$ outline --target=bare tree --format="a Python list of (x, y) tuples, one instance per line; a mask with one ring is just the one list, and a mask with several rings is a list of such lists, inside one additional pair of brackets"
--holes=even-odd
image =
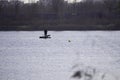
[(52, 4), (53, 12), (58, 15), (58, 16), (62, 14), (62, 10), (64, 5), (64, 0), (52, 0)]

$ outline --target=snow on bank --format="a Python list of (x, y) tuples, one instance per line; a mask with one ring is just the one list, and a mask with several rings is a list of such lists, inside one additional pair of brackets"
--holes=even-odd
[[(120, 80), (120, 76), (119, 78), (120, 72), (120, 31), (112, 31), (108, 32), (100, 31), (71, 31), (59, 31), (61, 32), (50, 31), (49, 34), (51, 34), (52, 39), (39, 39), (39, 35), (43, 35), (43, 32), (23, 32), (19, 31), (21, 32), (0, 32), (0, 80)], [(77, 71), (79, 71), (79, 76), (81, 77), (73, 77)]]

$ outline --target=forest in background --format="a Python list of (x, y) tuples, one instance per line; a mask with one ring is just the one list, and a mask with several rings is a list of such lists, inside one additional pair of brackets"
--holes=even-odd
[(45, 2), (42, 2), (45, 0), (40, 0), (36, 2), (26, 3), (23, 2), (19, 0), (9, 0), (11, 1), (4, 0), (0, 0), (0, 30), (41, 30), (45, 29), (56, 30), (120, 30), (120, 0), (101, 0), (97, 1), (91, 0), (84, 0), (80, 2), (78, 2), (75, 0), (74, 1), (73, 3), (68, 3), (67, 1), (61, 0), (49, 0)]

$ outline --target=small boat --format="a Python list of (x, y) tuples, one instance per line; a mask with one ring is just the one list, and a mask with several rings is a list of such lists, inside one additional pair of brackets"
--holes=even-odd
[(47, 30), (44, 30), (44, 36), (40, 36), (39, 38), (48, 39), (46, 38), (51, 38), (50, 35), (47, 35)]

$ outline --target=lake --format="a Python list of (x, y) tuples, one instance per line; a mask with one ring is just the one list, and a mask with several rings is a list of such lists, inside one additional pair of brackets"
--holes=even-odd
[[(41, 39), (38, 37), (43, 35), (43, 31), (10, 31), (6, 32), (2, 31), (0, 33), (0, 80), (120, 80), (120, 76), (119, 78), (120, 72), (120, 31), (50, 31), (47, 33), (51, 35), (51, 39)], [(81, 76), (79, 79), (71, 77), (73, 76), (76, 71), (81, 71)], [(92, 76), (92, 78), (89, 77), (84, 74), (88, 74)]]

